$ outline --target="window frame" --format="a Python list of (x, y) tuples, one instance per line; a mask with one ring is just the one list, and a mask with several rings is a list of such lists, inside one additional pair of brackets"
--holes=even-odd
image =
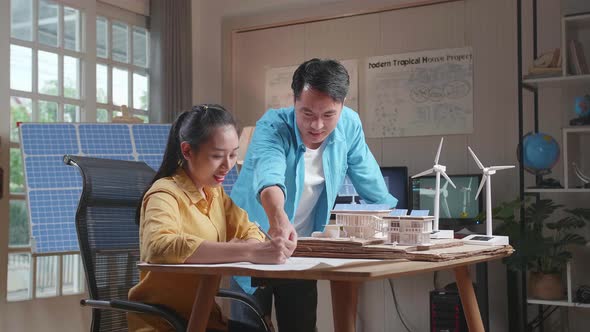
[[(129, 88), (128, 101), (133, 102), (132, 79), (133, 72), (144, 70), (148, 78), (148, 96), (149, 94), (149, 55), (146, 68), (133, 65), (132, 38), (133, 25), (147, 30), (148, 44), (145, 50), (149, 53), (149, 42), (150, 34), (145, 16), (137, 14), (115, 7), (91, 0), (80, 1), (56, 0), (51, 1), (58, 6), (58, 47), (52, 47), (39, 42), (38, 32), (39, 24), (39, 0), (31, 0), (32, 6), (31, 41), (13, 38), (11, 31), (11, 7), (14, 0), (10, 0), (0, 6), (8, 8), (3, 15), (6, 19), (3, 28), (8, 26), (0, 35), (8, 37), (4, 41), (8, 47), (8, 52), (0, 55), (0, 59), (7, 61), (10, 73), (10, 44), (32, 49), (31, 66), (31, 91), (13, 90), (10, 85), (10, 75), (0, 81), (0, 87), (7, 86), (0, 94), (0, 100), (5, 99), (8, 111), (1, 115), (0, 119), (7, 119), (5, 128), (1, 128), (0, 132), (6, 131), (7, 142), (2, 142), (0, 166), (5, 164), (6, 194), (1, 200), (0, 212), (10, 220), (9, 206), (11, 201), (26, 201), (26, 192), (18, 193), (10, 192), (10, 149), (21, 149), (21, 143), (12, 141), (10, 136), (12, 123), (11, 105), (13, 97), (31, 99), (31, 122), (39, 122), (39, 102), (57, 102), (57, 122), (64, 122), (64, 112), (66, 104), (78, 107), (79, 113), (75, 122), (97, 122), (96, 109), (103, 105), (97, 103), (96, 88), (96, 63), (105, 63), (104, 59), (96, 56), (96, 18), (100, 16), (121, 21), (128, 25), (129, 35)], [(0, 263), (7, 272), (9, 254), (27, 254), (30, 258), (28, 294), (26, 298), (8, 299), (8, 273), (3, 273), (0, 277), (0, 301), (27, 301), (47, 297), (37, 295), (37, 258), (56, 256), (57, 260), (55, 285), (57, 293), (49, 297), (67, 296), (85, 293), (84, 273), (80, 260), (79, 251), (48, 253), (32, 253), (32, 242), (27, 245), (11, 245), (8, 235), (5, 240), (0, 242)], [(58, 55), (58, 91), (57, 96), (39, 93), (38, 70), (38, 51), (50, 52)], [(64, 47), (64, 7), (76, 9), (80, 12), (79, 51), (74, 51)], [(64, 56), (69, 56), (78, 59), (79, 73), (78, 81), (79, 99), (64, 96)], [(78, 255), (73, 264), (79, 264), (77, 280), (80, 286), (79, 291), (64, 293), (64, 259), (69, 255)], [(31, 236), (30, 216), (27, 208), (27, 222)], [(5, 225), (6, 234), (10, 233), (8, 221)], [(141, 110), (141, 114), (149, 114), (149, 105), (146, 111)], [(124, 64), (113, 62), (116, 66), (122, 67)], [(108, 86), (112, 88), (112, 80), (108, 80)], [(112, 94), (109, 90), (109, 101), (112, 101)], [(115, 110), (111, 106), (109, 116)], [(110, 69), (106, 77), (110, 78)]]
[[(135, 13), (118, 10), (109, 5), (101, 3), (97, 5), (98, 9), (94, 21), (100, 17), (106, 19), (107, 23), (107, 58), (103, 58), (96, 55), (96, 61), (94, 69), (94, 74), (96, 74), (96, 65), (106, 65), (107, 69), (107, 103), (98, 102), (95, 97), (96, 106), (94, 109), (103, 109), (107, 110), (108, 118), (108, 123), (112, 120), (114, 112), (119, 112), (121, 105), (115, 105), (113, 101), (113, 68), (118, 68), (126, 70), (128, 83), (127, 88), (127, 103), (122, 105), (127, 106), (130, 114), (142, 116), (149, 118), (150, 110), (149, 100), (150, 62), (150, 39), (151, 35), (145, 17)], [(128, 28), (127, 34), (128, 46), (127, 44), (128, 59), (127, 63), (116, 61), (112, 59), (113, 41), (112, 32), (113, 23), (125, 23)], [(134, 52), (133, 45), (133, 30), (134, 26), (145, 30), (147, 34), (146, 57), (146, 67), (142, 67), (134, 64), (133, 59)], [(142, 110), (133, 106), (133, 73), (138, 73), (146, 77), (148, 84), (147, 88), (148, 104), (146, 110)], [(94, 114), (93, 121), (96, 121), (97, 114)], [(96, 33), (94, 36), (96, 47)], [(94, 81), (96, 82), (96, 76)]]

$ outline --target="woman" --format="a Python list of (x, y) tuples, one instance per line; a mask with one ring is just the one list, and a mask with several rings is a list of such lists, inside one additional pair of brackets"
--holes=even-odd
[[(151, 263), (218, 263), (244, 261), (256, 263), (284, 263), (289, 252), (280, 238), (264, 242), (264, 236), (253, 223), (249, 222), (247, 213), (235, 205), (220, 185), (237, 160), (238, 138), (235, 121), (230, 113), (218, 105), (200, 105), (180, 115), (172, 126), (161, 166), (155, 176), (151, 186), (144, 195), (139, 212), (141, 260)], [(176, 311), (188, 320), (196, 292), (200, 281), (198, 276), (185, 274), (146, 272), (142, 271), (139, 283), (129, 291), (129, 300), (166, 305)], [(128, 314), (129, 331), (166, 331), (172, 329), (162, 320), (146, 315)], [(208, 330), (227, 330), (227, 322), (216, 305), (209, 316)]]

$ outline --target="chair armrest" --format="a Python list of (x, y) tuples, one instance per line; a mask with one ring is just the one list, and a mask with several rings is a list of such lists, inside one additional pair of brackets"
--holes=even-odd
[(160, 317), (167, 321), (176, 331), (186, 331), (187, 327), (187, 323), (185, 319), (172, 310), (164, 306), (159, 305), (155, 305), (132, 301), (124, 300), (113, 300), (107, 301), (82, 299), (79, 303), (83, 306), (88, 306), (96, 309), (107, 310), (113, 310), (155, 315)]
[(266, 331), (270, 331), (270, 325), (262, 310), (259, 306), (257, 302), (253, 299), (253, 297), (242, 292), (239, 292), (226, 289), (219, 289), (216, 296), (222, 298), (226, 298), (232, 300), (238, 301), (248, 306), (259, 318), (263, 327), (264, 327)]

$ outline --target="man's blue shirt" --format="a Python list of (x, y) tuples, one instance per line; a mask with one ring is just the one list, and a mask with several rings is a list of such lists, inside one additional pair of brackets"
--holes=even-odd
[[(292, 223), (300, 199), (304, 182), (305, 163), (304, 159), (305, 147), (296, 124), (294, 107), (268, 110), (257, 123), (256, 127), (237, 181), (232, 189), (231, 196), (235, 203), (248, 213), (250, 220), (258, 221), (266, 231), (269, 227), (269, 221), (260, 202), (260, 192), (265, 188), (271, 186), (279, 186), (285, 194), (285, 210)], [(328, 220), (338, 192), (347, 174), (359, 195), (368, 203), (386, 204), (394, 208), (398, 201), (388, 191), (378, 164), (366, 144), (361, 122), (357, 113), (347, 107), (343, 107), (342, 113), (335, 129), (326, 139), (324, 152), (322, 156), (325, 181), (324, 190), (316, 204), (313, 231), (321, 231)], [(310, 234), (299, 234), (304, 237)]]

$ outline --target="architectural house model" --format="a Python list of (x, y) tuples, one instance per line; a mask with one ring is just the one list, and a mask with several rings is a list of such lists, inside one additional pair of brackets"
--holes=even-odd
[[(338, 234), (340, 238), (352, 237), (364, 239), (384, 239), (387, 243), (391, 243), (403, 245), (418, 245), (430, 243), (430, 236), (434, 219), (434, 216), (409, 216), (404, 214), (408, 211), (401, 211), (385, 209), (380, 206), (365, 204), (338, 204), (332, 212), (336, 217), (335, 224), (330, 226), (335, 226), (343, 230)], [(325, 231), (323, 237), (329, 237)]]

